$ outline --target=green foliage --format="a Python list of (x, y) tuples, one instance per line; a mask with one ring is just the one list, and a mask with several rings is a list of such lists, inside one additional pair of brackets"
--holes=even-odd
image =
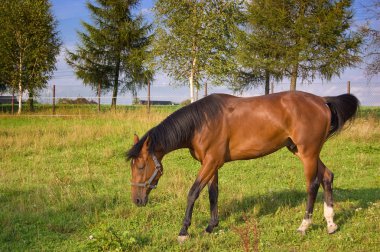
[(235, 29), (235, 22), (240, 19), (238, 10), (240, 6), (240, 1), (229, 1), (221, 0), (215, 1), (183, 0), (179, 1), (175, 0), (157, 0), (155, 7), (157, 29), (154, 47), (155, 54), (158, 58), (158, 65), (174, 80), (178, 83), (184, 84), (188, 82), (189, 78), (193, 78), (195, 84), (199, 90), (203, 81), (211, 80), (215, 84), (221, 83), (226, 80), (235, 64), (232, 56), (234, 48), (234, 44), (233, 29)]
[(122, 231), (116, 230), (112, 227), (100, 226), (93, 234), (88, 237), (89, 241), (87, 247), (90, 251), (130, 251), (137, 248), (138, 242), (138, 238), (136, 238), (128, 231)]
[[(7, 89), (7, 85), (4, 83), (0, 82), (0, 94), (3, 92)], [(3, 68), (0, 66), (0, 67), (2, 70)]]
[(180, 103), (181, 106), (185, 106), (190, 104), (192, 102), (188, 99), (185, 100)]
[(5, 0), (0, 2), (0, 22), (2, 26), (0, 30), (0, 86), (6, 86), (9, 90), (18, 89), (22, 96), (24, 90), (28, 90), (30, 96), (36, 95), (38, 91), (46, 87), (47, 83), (55, 69), (56, 57), (59, 53), (59, 49), (61, 44), (56, 28), (57, 24), (51, 12), (51, 3), (47, 0)]
[(142, 15), (133, 16), (131, 11), (138, 6), (139, 0), (133, 0), (127, 1), (121, 0), (111, 1), (101, 0), (97, 0), (95, 4), (88, 2), (87, 6), (91, 12), (92, 23), (81, 22), (85, 32), (78, 32), (81, 43), (74, 52), (67, 51), (66, 62), (73, 67), (77, 77), (83, 80), (84, 84), (88, 84), (96, 91), (100, 83), (104, 93), (113, 89), (113, 94), (112, 105), (116, 105), (116, 98), (119, 91), (130, 91), (134, 93), (145, 85), (147, 80), (152, 78), (152, 73), (148, 71), (150, 58), (148, 48), (151, 38), (149, 34), (151, 30), (151, 25), (145, 23)]
[(350, 30), (353, 15), (350, 9), (353, 1), (349, 0), (332, 1), (328, 0), (315, 1), (297, 0), (276, 1), (272, 0), (260, 0), (247, 2), (245, 34), (239, 36), (242, 46), (237, 55), (242, 66), (255, 76), (253, 83), (260, 82), (265, 71), (278, 78), (287, 77), (291, 78), (291, 89), (295, 90), (297, 77), (301, 77), (304, 80), (312, 80), (318, 76), (327, 79), (340, 74), (345, 68), (353, 66), (359, 61), (359, 47), (361, 43), (361, 35)]
[(97, 104), (97, 102), (91, 100), (91, 101), (85, 98), (78, 98), (74, 99), (64, 98), (60, 98), (62, 99), (58, 99), (58, 104)]
[(365, 65), (365, 72), (368, 78), (370, 79), (380, 73), (380, 30), (376, 24), (377, 21), (380, 20), (380, 0), (376, 0), (370, 3), (367, 3), (365, 7), (367, 12), (377, 20), (373, 23), (368, 22), (360, 28), (360, 31), (363, 35), (365, 39), (364, 45), (365, 45), (364, 49)]

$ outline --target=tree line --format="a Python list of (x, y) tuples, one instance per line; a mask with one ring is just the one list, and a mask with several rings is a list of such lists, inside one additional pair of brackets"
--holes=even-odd
[[(342, 73), (345, 68), (355, 66), (360, 62), (363, 55), (363, 44), (373, 49), (366, 54), (371, 55), (372, 65), (368, 64), (370, 74), (375, 75), (379, 73), (378, 42), (378, 31), (364, 26), (356, 31), (352, 30), (353, 19), (352, 0), (320, 0), (316, 1), (298, 0), (255, 0), (251, 1), (233, 0), (157, 0), (153, 9), (154, 20), (151, 24), (139, 11), (140, 0), (96, 0), (86, 2), (91, 15), (91, 22), (82, 22), (82, 31), (78, 33), (80, 40), (73, 52), (66, 49), (66, 60), (83, 83), (97, 90), (100, 84), (102, 92), (112, 92), (112, 107), (116, 106), (118, 93), (129, 92), (135, 95), (153, 79), (157, 71), (164, 71), (175, 84), (189, 85), (191, 102), (196, 99), (194, 94), (209, 84), (216, 85), (225, 85), (237, 93), (259, 85), (265, 85), (265, 93), (269, 94), (269, 83), (274, 80), (290, 79), (290, 90), (296, 90), (298, 80), (311, 82), (316, 78), (329, 79)], [(33, 98), (44, 88), (55, 70), (56, 58), (62, 48), (62, 43), (57, 31), (57, 22), (52, 14), (50, 0), (1, 0), (0, 7), (0, 91), (17, 92), (19, 97), (19, 114), (21, 110), (21, 98), (26, 91), (29, 96), (30, 106), (33, 107)], [(374, 11), (378, 18), (379, 12)]]

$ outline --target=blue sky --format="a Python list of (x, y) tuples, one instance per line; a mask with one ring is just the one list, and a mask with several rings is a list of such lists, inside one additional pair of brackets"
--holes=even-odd
[[(76, 31), (81, 30), (81, 20), (88, 22), (90, 21), (90, 14), (86, 7), (86, 0), (52, 0), (52, 10), (58, 22), (58, 28), (63, 44), (63, 48), (61, 53), (58, 58), (57, 69), (49, 85), (56, 84), (56, 89), (57, 97), (94, 97), (95, 93), (89, 87), (84, 87), (81, 81), (77, 79), (71, 69), (65, 62), (65, 50), (75, 50), (75, 45), (79, 42)], [(369, 82), (364, 75), (363, 70), (359, 68), (348, 69), (338, 78), (337, 76), (328, 82), (317, 79), (311, 84), (303, 84), (297, 83), (297, 89), (313, 93), (324, 96), (337, 95), (346, 92), (346, 85), (347, 81), (351, 81), (351, 90), (361, 101), (363, 105), (380, 105), (380, 79), (378, 75)], [(174, 87), (169, 85), (170, 79), (163, 73), (158, 73), (155, 77), (151, 92), (154, 100), (169, 100), (177, 102), (182, 101), (189, 98), (189, 92), (187, 87)], [(360, 24), (366, 21), (368, 14), (364, 7), (371, 1), (360, 0), (354, 1), (355, 24)], [(140, 6), (134, 11), (143, 13), (147, 19), (152, 18), (151, 11), (155, 1), (151, 0), (142, 0)], [(280, 83), (275, 83), (275, 92), (287, 90), (289, 86), (288, 80), (284, 80)], [(119, 94), (118, 104), (129, 104), (131, 101), (131, 94)], [(257, 88), (241, 94), (247, 96), (260, 95), (264, 93), (263, 88)], [(209, 87), (209, 93), (221, 92), (226, 93), (231, 93), (226, 87)], [(41, 94), (42, 99), (51, 95), (51, 88), (49, 88)], [(145, 99), (146, 95), (146, 90), (141, 90), (138, 95), (141, 99)], [(102, 103), (109, 103), (110, 99), (103, 99)], [(372, 24), (378, 27), (380, 22)], [(203, 97), (200, 93), (199, 97)]]

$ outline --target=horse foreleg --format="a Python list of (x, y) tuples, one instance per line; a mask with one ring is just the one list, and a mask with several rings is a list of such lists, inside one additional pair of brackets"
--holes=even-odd
[(178, 239), (179, 243), (185, 241), (188, 237), (188, 228), (191, 224), (191, 221), (194, 204), (204, 186), (203, 184), (203, 187), (201, 183), (197, 178), (193, 185), (192, 186), (188, 194), (187, 201), (187, 206), (184, 219), (183, 221), (183, 225), (179, 233)]
[(216, 226), (217, 227), (219, 222), (218, 217), (218, 172), (216, 172), (213, 178), (209, 181), (208, 186), (209, 193), (210, 211), (210, 221), (205, 231), (210, 234)]
[(302, 160), (304, 164), (304, 170), (306, 181), (307, 193), (308, 193), (306, 210), (304, 218), (301, 224), (297, 230), (298, 231), (302, 234), (305, 234), (307, 229), (312, 223), (312, 216), (315, 202), (317, 194), (320, 184), (320, 180), (317, 175), (317, 160), (313, 158), (309, 159), (302, 159)]
[(188, 237), (188, 228), (191, 224), (191, 221), (194, 204), (198, 197), (200, 193), (203, 189), (213, 177), (215, 173), (219, 167), (215, 162), (206, 162), (204, 161), (201, 169), (196, 180), (192, 186), (189, 192), (187, 200), (187, 207), (185, 212), (185, 216), (183, 221), (183, 225), (181, 229), (178, 237), (178, 241), (181, 242), (185, 241)]
[(327, 224), (327, 230), (329, 234), (331, 234), (335, 232), (338, 228), (338, 226), (334, 223), (333, 219), (334, 215), (333, 204), (333, 198), (332, 187), (334, 175), (323, 163), (319, 158), (318, 163), (318, 169), (323, 171), (322, 176), (323, 174), (322, 186), (324, 190), (324, 216), (326, 220)]

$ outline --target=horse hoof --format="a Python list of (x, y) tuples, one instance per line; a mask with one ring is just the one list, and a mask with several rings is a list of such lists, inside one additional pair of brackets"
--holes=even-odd
[(204, 230), (202, 234), (203, 236), (207, 236), (211, 234), (211, 232), (209, 232), (206, 230)]
[(181, 244), (185, 242), (189, 237), (190, 236), (186, 235), (184, 236), (178, 236), (177, 241)]
[(301, 229), (297, 229), (297, 232), (303, 236), (306, 235), (306, 230)]
[(335, 233), (338, 228), (338, 227), (334, 222), (333, 224), (328, 226), (327, 228), (328, 234), (332, 234)]
[(312, 220), (310, 219), (303, 219), (302, 223), (301, 224), (297, 230), (300, 234), (304, 235), (306, 234), (306, 230), (311, 226), (312, 222)]

